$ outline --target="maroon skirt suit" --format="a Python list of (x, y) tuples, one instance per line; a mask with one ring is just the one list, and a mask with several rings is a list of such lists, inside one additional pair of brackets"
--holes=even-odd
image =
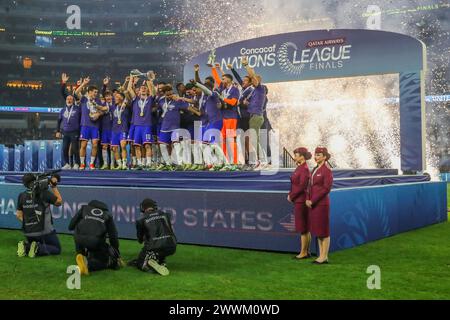
[(308, 198), (312, 203), (312, 207), (309, 211), (309, 216), (310, 230), (311, 234), (317, 237), (324, 238), (330, 236), (330, 203), (329, 194), (331, 190), (333, 182), (333, 176), (330, 167), (325, 163), (320, 167), (313, 170), (308, 190)]
[(289, 193), (290, 198), (294, 205), (295, 227), (296, 231), (302, 234), (309, 232), (308, 213), (308, 208), (305, 203), (307, 199), (307, 191), (310, 179), (310, 172), (308, 167), (306, 163), (298, 166), (294, 172), (291, 176), (291, 189)]

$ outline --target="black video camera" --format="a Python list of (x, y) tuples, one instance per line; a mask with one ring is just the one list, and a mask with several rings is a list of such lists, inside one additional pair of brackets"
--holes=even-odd
[[(61, 178), (58, 173), (62, 170), (54, 170), (46, 172), (37, 174), (28, 174), (23, 177), (23, 181), (25, 186), (30, 189), (34, 193), (39, 193), (48, 189), (49, 185), (56, 186), (60, 182)], [(52, 183), (51, 179), (56, 177), (57, 183)]]

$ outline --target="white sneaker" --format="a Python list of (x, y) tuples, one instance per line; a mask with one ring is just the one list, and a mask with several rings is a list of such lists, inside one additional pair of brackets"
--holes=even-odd
[(149, 259), (147, 263), (148, 265), (149, 266), (158, 273), (163, 276), (168, 276), (170, 273), (166, 266), (164, 265), (160, 265), (157, 261), (153, 259)]
[(271, 165), (267, 163), (261, 163), (259, 167), (260, 170), (269, 170), (271, 169)]
[(63, 166), (62, 169), (63, 170), (70, 170), (71, 168), (70, 164), (67, 164)]
[(72, 169), (75, 170), (79, 170), (79, 165), (77, 164), (75, 164)]

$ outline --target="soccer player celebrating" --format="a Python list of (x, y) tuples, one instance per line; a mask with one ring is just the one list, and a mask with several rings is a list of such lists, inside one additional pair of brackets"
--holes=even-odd
[[(184, 170), (190, 167), (192, 162), (190, 161), (191, 151), (191, 139), (186, 139), (184, 136), (180, 142), (181, 147), (180, 150), (181, 154), (179, 155), (181, 160), (179, 161), (183, 163), (183, 170)], [(185, 111), (181, 110), (180, 113), (180, 128), (190, 131), (189, 130), (193, 125), (192, 117), (190, 112)], [(176, 89), (179, 97), (184, 98), (189, 98), (187, 92), (188, 91), (184, 83), (181, 82), (176, 84)], [(189, 155), (189, 157), (183, 157), (183, 155)], [(188, 84), (191, 86), (193, 84)]]
[(95, 169), (95, 161), (98, 149), (99, 133), (99, 127), (100, 123), (98, 120), (101, 115), (101, 111), (106, 111), (108, 108), (100, 106), (101, 102), (97, 99), (98, 89), (94, 86), (89, 86), (86, 95), (82, 96), (81, 91), (90, 83), (90, 78), (88, 77), (83, 79), (83, 81), (80, 86), (76, 89), (75, 94), (80, 100), (81, 112), (81, 122), (80, 139), (81, 143), (80, 154), (80, 163), (81, 161), (80, 169), (84, 170), (86, 166), (85, 161), (87, 144), (90, 139), (92, 142), (92, 149), (90, 162), (89, 166), (91, 170)]
[[(117, 167), (113, 166), (110, 168), (113, 170), (127, 170), (127, 152), (126, 148), (129, 123), (129, 114), (130, 110), (128, 102), (125, 99), (125, 94), (118, 92), (114, 94), (115, 100), (110, 111), (113, 116), (111, 144), (110, 144), (116, 161), (118, 165)], [(121, 150), (121, 156), (120, 158), (119, 151), (119, 146)]]
[(191, 90), (192, 96), (190, 103), (199, 110), (200, 114), (193, 122), (193, 126), (190, 132), (193, 143), (193, 148), (192, 148), (194, 164), (189, 168), (192, 170), (197, 171), (205, 169), (205, 164), (203, 160), (203, 133), (208, 123), (208, 117), (204, 109), (204, 101), (206, 100), (206, 96), (201, 89), (193, 85), (193, 81), (189, 84), (194, 88)]
[[(164, 94), (162, 90), (166, 84), (165, 82), (159, 82), (157, 86), (156, 94), (155, 96), (153, 110), (154, 110), (152, 120), (152, 133), (154, 137), (154, 142), (159, 142), (159, 135), (161, 127), (162, 120), (161, 116), (162, 112), (162, 108), (159, 108), (159, 103), (162, 98), (164, 98)], [(160, 147), (159, 143), (154, 143), (152, 146), (152, 160), (156, 163), (149, 168), (156, 169), (160, 166), (157, 165), (158, 162), (162, 162), (161, 157), (162, 159)]]
[[(231, 71), (241, 88), (239, 97), (238, 102), (238, 106), (237, 110), (239, 115), (237, 127), (244, 132), (249, 130), (249, 125), (250, 115), (248, 112), (248, 107), (250, 98), (254, 89), (251, 80), (249, 76), (242, 78), (237, 71), (233, 68), (232, 64), (228, 64), (227, 68), (231, 70)], [(239, 157), (239, 163), (244, 164), (243, 169), (249, 169), (248, 163), (249, 159), (249, 137), (245, 137), (244, 146), (244, 150), (239, 150), (239, 156), (243, 155), (242, 159)], [(242, 146), (239, 143), (238, 146)]]
[(143, 170), (141, 148), (142, 144), (145, 148), (147, 168), (151, 166), (152, 158), (152, 152), (151, 143), (153, 142), (152, 131), (152, 108), (154, 100), (153, 89), (153, 85), (154, 75), (146, 81), (140, 86), (138, 94), (137, 96), (133, 88), (134, 78), (132, 75), (128, 87), (128, 93), (132, 99), (132, 106), (134, 130), (134, 135), (133, 140), (137, 159), (138, 169)]
[[(108, 110), (102, 115), (101, 120), (101, 139), (102, 151), (103, 165), (100, 170), (105, 170), (109, 169), (108, 160), (108, 149), (110, 145), (112, 137), (112, 128), (113, 116), (111, 112), (110, 113), (113, 103), (113, 96), (111, 91), (107, 90), (103, 94), (105, 101), (104, 106), (106, 106)], [(115, 166), (114, 165), (114, 159), (115, 158), (111, 157), (111, 167)]]
[(249, 145), (255, 149), (256, 149), (256, 155), (250, 159), (251, 164), (253, 164), (256, 170), (260, 164), (259, 158), (260, 148), (260, 129), (264, 122), (263, 111), (264, 104), (266, 99), (266, 92), (262, 82), (261, 76), (256, 74), (254, 70), (249, 66), (247, 57), (242, 57), (242, 65), (247, 69), (248, 75), (251, 80), (254, 89), (251, 95), (249, 103), (247, 109), (250, 115), (249, 125), (250, 129), (255, 131), (256, 135), (256, 146)]
[[(137, 160), (135, 150), (133, 143), (134, 137), (134, 132), (133, 113), (133, 109), (131, 108), (129, 109), (128, 118), (129, 126), (127, 138), (127, 143), (128, 143), (130, 147), (131, 165), (130, 164), (131, 170), (135, 168), (137, 164)], [(128, 85), (131, 80), (129, 75), (128, 77), (127, 75), (125, 82), (122, 87), (124, 91), (122, 91), (125, 95), (128, 101), (132, 101), (131, 97), (129, 96), (128, 89)], [(131, 81), (136, 81), (139, 79), (135, 78)]]
[[(173, 137), (177, 135), (176, 131), (180, 128), (180, 111), (183, 110), (195, 113), (200, 116), (200, 112), (191, 106), (185, 100), (185, 98), (174, 95), (173, 90), (171, 85), (166, 85), (162, 90), (164, 97), (159, 100), (159, 108), (162, 109), (161, 119), (162, 119), (160, 132), (158, 138), (160, 145), (162, 157), (165, 164), (170, 165), (171, 164), (170, 157), (172, 153), (172, 144), (177, 159), (176, 164), (180, 165), (180, 159), (177, 157), (182, 153), (180, 152), (181, 146), (178, 137)], [(164, 169), (161, 165), (158, 169)]]
[[(201, 109), (203, 110), (207, 116), (208, 123), (203, 138), (205, 144), (203, 152), (203, 156), (205, 163), (210, 170), (218, 170), (222, 168), (224, 164), (228, 163), (227, 159), (224, 154), (222, 148), (218, 146), (216, 139), (214, 135), (214, 129), (220, 132), (222, 131), (223, 121), (221, 107), (223, 101), (220, 95), (217, 91), (213, 91), (214, 85), (214, 79), (208, 76), (205, 80), (205, 86), (195, 81), (192, 82), (196, 87), (202, 90), (204, 95), (202, 101)], [(215, 158), (213, 155), (214, 152)]]
[[(238, 89), (233, 84), (233, 76), (229, 74), (223, 74), (222, 79), (219, 76), (217, 71), (220, 67), (220, 65), (216, 64), (215, 68), (212, 69), (212, 73), (215, 80), (218, 85), (218, 89), (223, 99), (224, 103), (222, 111), (223, 119), (222, 133), (223, 143), (222, 147), (226, 156), (229, 155), (227, 151), (231, 149), (233, 153), (232, 163), (237, 164), (237, 153), (236, 134), (238, 114), (237, 110), (237, 106), (240, 93)], [(234, 169), (234, 167), (225, 167), (222, 169)], [(228, 149), (228, 145), (230, 142), (230, 149)]]
[[(190, 137), (190, 141), (183, 141), (182, 144), (183, 155), (187, 156), (183, 160), (184, 166), (184, 170), (197, 170), (197, 165), (202, 164), (202, 161), (196, 158), (194, 149), (195, 145), (195, 133), (194, 131), (195, 127), (195, 123), (201, 123), (201, 112), (198, 108), (198, 100), (196, 99), (196, 95), (195, 88), (192, 83), (187, 83), (184, 87), (186, 90), (184, 95), (179, 95), (187, 102), (199, 112), (183, 111), (181, 115), (180, 127), (189, 131)], [(193, 164), (191, 156), (192, 156), (194, 152), (194, 162)], [(199, 88), (200, 96), (202, 92)]]

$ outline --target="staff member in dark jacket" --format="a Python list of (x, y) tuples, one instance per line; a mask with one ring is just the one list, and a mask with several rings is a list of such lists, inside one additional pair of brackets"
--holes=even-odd
[(291, 188), (287, 200), (294, 204), (295, 228), (301, 235), (301, 252), (294, 258), (301, 259), (306, 259), (311, 256), (309, 250), (311, 236), (309, 232), (308, 217), (308, 208), (305, 203), (307, 198), (307, 190), (310, 179), (310, 172), (306, 161), (311, 159), (312, 155), (306, 148), (301, 147), (294, 150), (294, 159), (297, 163), (297, 167), (291, 177)]
[(63, 143), (62, 147), (64, 163), (62, 169), (69, 169), (71, 168), (70, 164), (69, 149), (74, 157), (74, 162), (73, 169), (78, 170), (80, 164), (79, 145), (81, 110), (79, 105), (75, 103), (75, 100), (73, 95), (67, 93), (66, 88), (66, 83), (69, 78), (66, 74), (63, 73), (61, 91), (66, 103), (64, 107), (61, 110), (58, 118), (57, 127), (56, 138), (63, 138)]
[[(124, 264), (120, 257), (118, 235), (113, 219), (106, 204), (96, 200), (92, 200), (89, 204), (82, 207), (72, 219), (69, 225), (69, 231), (75, 230), (74, 237), (77, 252), (76, 261), (82, 275), (88, 275), (90, 271), (96, 271), (106, 269), (117, 269)], [(107, 236), (109, 239), (109, 245), (106, 241)]]
[(311, 181), (309, 185), (308, 199), (305, 204), (310, 208), (309, 214), (310, 228), (310, 233), (318, 238), (320, 254), (318, 258), (312, 263), (319, 264), (328, 264), (328, 253), (330, 245), (330, 229), (329, 225), (330, 209), (330, 203), (329, 194), (331, 190), (333, 182), (333, 177), (331, 169), (327, 163), (330, 158), (327, 148), (323, 147), (316, 147), (314, 157), (317, 165), (313, 170), (311, 177)]
[(137, 237), (139, 243), (145, 243), (137, 259), (129, 263), (144, 271), (148, 271), (152, 269), (161, 275), (166, 276), (170, 274), (165, 264), (165, 258), (170, 255), (174, 254), (176, 250), (177, 240), (173, 231), (169, 214), (158, 209), (157, 204), (153, 199), (144, 199), (140, 206), (143, 217), (136, 221)]
[(19, 194), (16, 215), (22, 224), (22, 229), (27, 240), (18, 242), (17, 253), (19, 257), (28, 257), (33, 258), (37, 256), (58, 255), (61, 253), (61, 246), (53, 225), (53, 220), (50, 205), (61, 206), (63, 201), (60, 193), (57, 187), (60, 177), (56, 174), (52, 176), (49, 185), (51, 189), (40, 190), (35, 184), (38, 181), (36, 176), (31, 173), (26, 173), (22, 179), (23, 183), (27, 190)]

